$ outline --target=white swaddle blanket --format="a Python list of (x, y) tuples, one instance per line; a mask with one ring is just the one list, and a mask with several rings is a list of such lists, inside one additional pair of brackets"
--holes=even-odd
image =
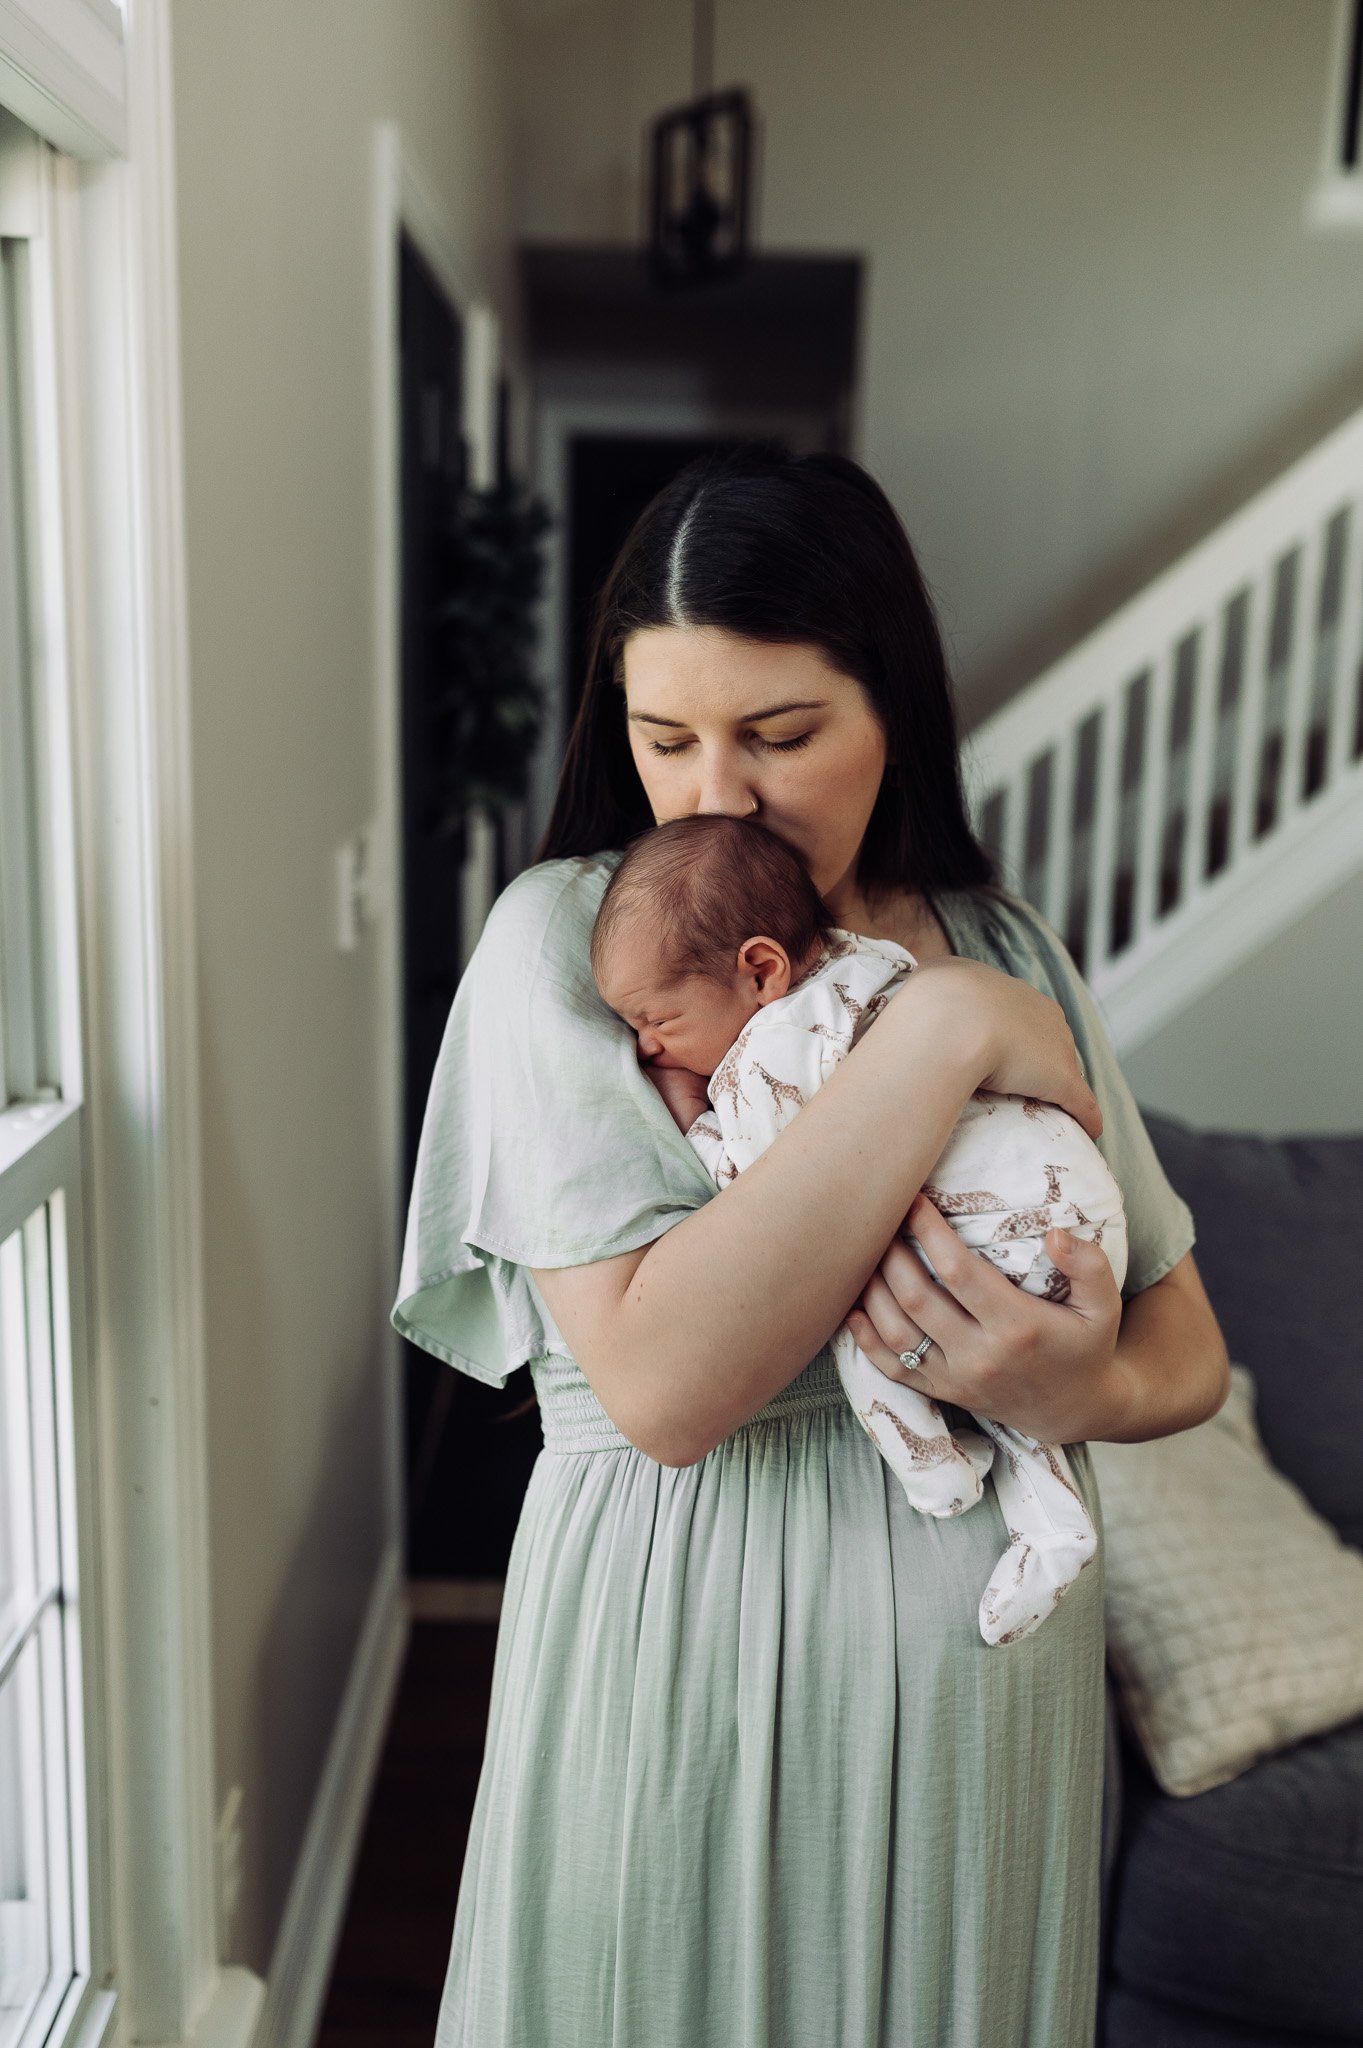
[[(1097, 1538), (1062, 1449), (977, 1415), (978, 1430), (950, 1429), (936, 1402), (878, 1372), (844, 1324), (832, 1341), (839, 1374), (858, 1419), (895, 1473), (914, 1508), (940, 1518), (965, 1512), (981, 1498), (983, 1478), (991, 1476), (1009, 1540), (980, 1601), (980, 1630), (991, 1645), (1021, 1640), (1041, 1624), (1095, 1553)], [(1058, 1226), (1101, 1244), (1120, 1286), (1125, 1276), (1128, 1243), (1120, 1190), (1093, 1142), (1072, 1118), (1054, 1106), (1014, 1096), (979, 1093), (968, 1104), (922, 1190), (964, 1240), (1030, 1293), (1063, 1300), (1068, 1285), (1045, 1251), (1044, 1232)], [(721, 1188), (755, 1160), (826, 1079), (915, 968), (913, 956), (899, 946), (837, 930), (822, 961), (786, 995), (756, 1012), (709, 1080), (710, 1110), (686, 1134)]]

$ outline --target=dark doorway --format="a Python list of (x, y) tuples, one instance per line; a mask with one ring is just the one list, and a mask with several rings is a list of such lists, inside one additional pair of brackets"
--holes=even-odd
[[(403, 1216), (410, 1196), (422, 1119), (441, 1039), (460, 972), (463, 834), (441, 815), (435, 769), (438, 736), (436, 714), (438, 644), (433, 625), (440, 535), (452, 498), (464, 479), (467, 455), (463, 434), (463, 333), (458, 314), (420, 254), (404, 236), (400, 246), (401, 731), (403, 922)], [(409, 1515), (408, 1543), (430, 1483), (432, 1459), (448, 1407), (452, 1369), (415, 1346), (403, 1342), (405, 1496)]]
[(401, 494), (401, 658), (404, 1028), (405, 1045), (404, 1196), (410, 1191), (421, 1121), (443, 1029), (459, 975), (462, 835), (442, 828), (434, 763), (437, 642), (433, 627), (439, 537), (451, 499), (463, 480), (467, 457), (462, 428), (463, 334), (458, 315), (419, 253), (404, 236), (400, 251)]
[(566, 669), (569, 719), (575, 711), (585, 679), (592, 608), (622, 543), (645, 506), (693, 459), (734, 445), (733, 439), (713, 436), (647, 436), (583, 432), (569, 443), (567, 540), (568, 550), (568, 599)]
[[(435, 615), (440, 596), (441, 538), (466, 475), (467, 453), (463, 435), (463, 336), (459, 316), (419, 253), (404, 237), (400, 250), (401, 502), (401, 757), (402, 761), (404, 1104), (402, 1212), (405, 1218), (427, 1097), (465, 953), (461, 901), (466, 847), (463, 821), (443, 816), (438, 768), (450, 729), (438, 706), (444, 678)], [(414, 1576), (500, 1577), (504, 1570), (529, 1471), (541, 1443), (537, 1413), (504, 1419), (528, 1389), (526, 1374), (504, 1392), (487, 1388), (415, 1346), (403, 1342), (404, 1450), (408, 1572)]]

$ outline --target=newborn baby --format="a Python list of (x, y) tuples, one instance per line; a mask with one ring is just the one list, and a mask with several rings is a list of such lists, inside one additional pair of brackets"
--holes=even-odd
[[(833, 928), (798, 854), (760, 825), (721, 817), (695, 817), (666, 824), (632, 843), (605, 891), (592, 937), (591, 963), (601, 997), (642, 1037), (654, 1062), (708, 1075), (709, 1110), (686, 1133), (721, 1189), (754, 1161), (829, 1075), (914, 970), (915, 960), (903, 947)], [(960, 1514), (981, 1499), (983, 1477), (990, 1472), (1010, 1538), (979, 1604), (980, 1632), (991, 1645), (1018, 1641), (1036, 1629), (1095, 1554), (1097, 1537), (1062, 1450), (981, 1416), (978, 1430), (949, 1428), (940, 1408), (924, 1394), (884, 1377), (843, 1325), (832, 1346), (841, 1381), (860, 1423), (890, 1465), (915, 1509), (940, 1518)], [(1066, 1112), (1034, 1100), (980, 1092), (968, 1104), (923, 1190), (960, 1236), (1025, 1290), (1059, 1301), (1069, 1286), (1043, 1248), (1046, 1230), (1061, 1226), (1101, 1244), (1121, 1285), (1128, 1247), (1120, 1191), (1094, 1144)]]

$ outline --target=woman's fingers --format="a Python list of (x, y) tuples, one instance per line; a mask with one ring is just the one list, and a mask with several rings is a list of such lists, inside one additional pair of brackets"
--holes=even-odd
[[(1047, 1253), (1070, 1282), (1070, 1291), (1066, 1306), (1093, 1323), (1113, 1323), (1114, 1315), (1112, 1268), (1102, 1247), (1065, 1229), (1054, 1228), (1047, 1233), (1045, 1241)], [(1120, 1321), (1120, 1298), (1118, 1294), (1115, 1313)]]
[[(868, 1314), (859, 1307), (848, 1314), (847, 1324), (861, 1350), (887, 1378), (911, 1387), (931, 1398), (950, 1398), (939, 1391), (928, 1371), (905, 1368), (899, 1354), (882, 1340)], [(925, 1356), (926, 1366), (943, 1364), (943, 1355), (934, 1345)], [(914, 1346), (909, 1342), (902, 1349), (911, 1350)]]
[(1017, 1307), (1018, 1291), (991, 1261), (964, 1243), (928, 1198), (921, 1195), (913, 1203), (905, 1220), (905, 1230), (919, 1245), (948, 1294), (964, 1309), (973, 1321), (996, 1327), (1006, 1323)]

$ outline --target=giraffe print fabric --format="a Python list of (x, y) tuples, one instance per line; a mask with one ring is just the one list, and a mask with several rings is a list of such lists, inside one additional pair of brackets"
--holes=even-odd
[[(951, 1422), (936, 1401), (881, 1374), (844, 1325), (832, 1341), (839, 1377), (856, 1416), (918, 1512), (945, 1519), (969, 1512), (984, 1500), (989, 1479), (1006, 1531), (1006, 1546), (979, 1602), (979, 1628), (986, 1643), (1000, 1646), (1023, 1640), (1037, 1630), (1097, 1553), (1097, 1534), (1061, 1447), (1046, 1444), (985, 1417)], [(964, 1241), (1026, 1292), (1062, 1302), (1069, 1286), (1044, 1249), (1045, 1232), (1060, 1226), (1101, 1245), (1121, 1286), (1127, 1267), (1126, 1223), (1120, 1190), (1096, 1146), (1066, 1112), (1035, 1100), (980, 1092), (968, 1103), (923, 1190)], [(710, 1078), (710, 1108), (686, 1134), (720, 1189), (756, 1160), (824, 1082), (908, 978), (916, 963), (903, 948), (838, 930), (817, 965), (783, 997), (755, 1012)]]

